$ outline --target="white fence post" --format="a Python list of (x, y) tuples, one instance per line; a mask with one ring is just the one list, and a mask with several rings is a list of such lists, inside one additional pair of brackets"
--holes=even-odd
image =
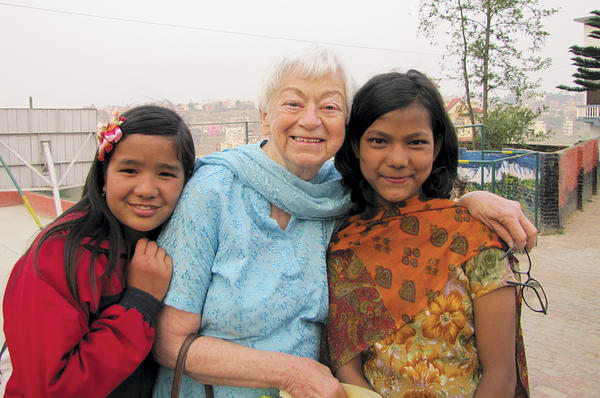
[(51, 182), (56, 214), (59, 217), (62, 213), (62, 206), (60, 198), (60, 193), (58, 187), (58, 182), (56, 176), (56, 174), (49, 142), (47, 141), (42, 141), (42, 144), (46, 158), (48, 170)]

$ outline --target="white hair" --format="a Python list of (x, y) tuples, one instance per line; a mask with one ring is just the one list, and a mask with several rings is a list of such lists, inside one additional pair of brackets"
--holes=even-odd
[(269, 104), (272, 99), (274, 94), (280, 89), (284, 79), (292, 73), (300, 75), (300, 77), (312, 80), (318, 79), (328, 75), (337, 75), (342, 79), (344, 86), (344, 92), (346, 103), (346, 115), (348, 118), (350, 112), (355, 86), (351, 76), (347, 73), (346, 69), (335, 54), (330, 50), (317, 46), (313, 46), (286, 56), (273, 66), (273, 68), (266, 75), (261, 86), (257, 102), (259, 110), (263, 111), (268, 113)]

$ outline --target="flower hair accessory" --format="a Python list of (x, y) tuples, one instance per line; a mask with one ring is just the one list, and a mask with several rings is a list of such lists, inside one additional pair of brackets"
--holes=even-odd
[(103, 161), (106, 154), (110, 152), (113, 148), (116, 143), (122, 138), (123, 134), (119, 126), (125, 121), (125, 117), (118, 117), (118, 112), (115, 112), (115, 116), (112, 122), (110, 122), (100, 128), (98, 135), (98, 160)]

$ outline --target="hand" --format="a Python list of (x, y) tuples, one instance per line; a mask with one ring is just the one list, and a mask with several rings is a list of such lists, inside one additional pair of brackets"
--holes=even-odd
[(142, 238), (137, 241), (134, 254), (127, 271), (127, 285), (142, 290), (150, 294), (161, 302), (166, 294), (169, 285), (172, 272), (172, 259), (167, 255), (165, 250), (159, 247), (156, 242), (150, 241), (146, 238)]
[(511, 248), (516, 242), (516, 250), (519, 251), (526, 247), (529, 252), (535, 246), (537, 235), (537, 229), (522, 212), (521, 204), (515, 201), (506, 199), (492, 193), (483, 191), (474, 191), (466, 194), (459, 198), (458, 203), (462, 206), (466, 207), (472, 215), (497, 233), (499, 237), (507, 243)]
[(309, 398), (346, 398), (345, 392), (342, 386), (338, 380), (334, 378), (329, 368), (318, 362), (308, 358), (294, 357), (295, 359), (288, 368), (290, 374), (285, 384), (280, 389), (290, 394), (294, 398), (304, 397)]

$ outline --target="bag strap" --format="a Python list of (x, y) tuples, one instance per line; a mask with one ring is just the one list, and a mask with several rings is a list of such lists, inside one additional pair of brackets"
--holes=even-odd
[[(2, 357), (7, 349), (7, 345), (5, 340), (0, 351), (0, 362), (2, 358)], [(0, 377), (2, 374), (2, 369), (0, 366)], [(2, 379), (1, 381), (0, 379), (0, 385), (1, 383)]]
[[(179, 351), (174, 372), (173, 382), (172, 387), (171, 394), (171, 398), (178, 398), (180, 390), (182, 378), (184, 370), (185, 362), (190, 347), (194, 340), (201, 336), (199, 333), (190, 333), (185, 339)], [(206, 398), (212, 398), (214, 397), (212, 385), (204, 384), (205, 388)]]

